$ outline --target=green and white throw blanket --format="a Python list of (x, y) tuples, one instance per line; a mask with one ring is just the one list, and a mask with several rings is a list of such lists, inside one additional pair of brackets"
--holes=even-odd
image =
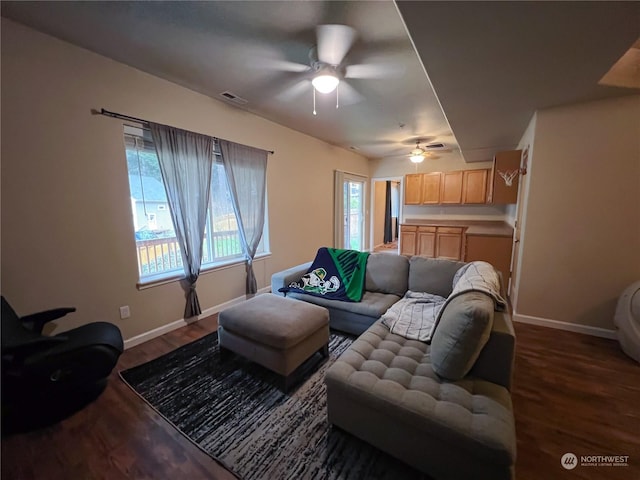
[(496, 310), (504, 310), (507, 302), (501, 297), (499, 276), (491, 264), (481, 261), (473, 261), (460, 268), (454, 277), (452, 293), (446, 298), (426, 293), (408, 291), (402, 299), (391, 307), (382, 317), (382, 321), (392, 332), (406, 338), (430, 343), (433, 335), (441, 316), (447, 305), (452, 299), (464, 293), (474, 291), (482, 292), (493, 298), (496, 305)]
[(293, 292), (302, 293), (334, 300), (357, 302), (361, 301), (364, 290), (366, 264), (370, 253), (351, 250), (321, 247), (318, 251), (316, 257), (308, 271), (300, 280), (278, 290), (284, 293)]

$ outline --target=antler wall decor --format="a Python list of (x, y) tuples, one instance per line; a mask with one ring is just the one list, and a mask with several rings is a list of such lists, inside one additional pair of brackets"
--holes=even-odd
[(509, 170), (504, 172), (499, 170), (498, 169), (498, 173), (500, 176), (504, 181), (506, 186), (511, 187), (513, 183), (513, 179), (518, 175), (519, 171), (519, 169), (515, 169), (517, 170)]

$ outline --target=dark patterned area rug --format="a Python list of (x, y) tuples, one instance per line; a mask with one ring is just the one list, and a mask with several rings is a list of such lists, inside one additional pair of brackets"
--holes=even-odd
[(154, 360), (120, 373), (122, 379), (155, 409), (194, 443), (241, 478), (249, 480), (308, 479), (379, 479), (390, 480), (423, 478), (418, 472), (345, 432), (329, 425), (326, 413), (326, 389), (323, 381), (326, 370), (354, 340), (350, 337), (332, 333), (330, 343), (330, 358), (325, 361), (317, 353), (301, 367), (303, 379), (288, 395), (280, 391), (276, 374), (236, 356), (223, 363), (219, 362), (217, 334), (213, 333)]

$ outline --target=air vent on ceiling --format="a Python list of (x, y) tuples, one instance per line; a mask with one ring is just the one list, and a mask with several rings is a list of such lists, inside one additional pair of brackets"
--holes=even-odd
[(221, 93), (220, 92), (220, 97), (229, 102), (232, 103), (239, 105), (244, 105), (248, 103), (248, 102), (245, 98), (240, 97), (229, 91), (225, 91)]
[(433, 143), (425, 145), (425, 149), (428, 150), (442, 150), (446, 148), (446, 145), (442, 143)]

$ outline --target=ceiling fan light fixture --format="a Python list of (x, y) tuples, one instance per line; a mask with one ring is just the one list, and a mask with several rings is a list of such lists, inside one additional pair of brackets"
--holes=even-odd
[(313, 78), (312, 83), (313, 87), (320, 93), (330, 93), (336, 89), (340, 81), (336, 75), (332, 73), (323, 72)]
[(411, 151), (410, 154), (409, 159), (414, 163), (421, 163), (424, 159), (425, 150), (423, 149), (419, 146), (419, 142), (416, 143), (416, 148)]

